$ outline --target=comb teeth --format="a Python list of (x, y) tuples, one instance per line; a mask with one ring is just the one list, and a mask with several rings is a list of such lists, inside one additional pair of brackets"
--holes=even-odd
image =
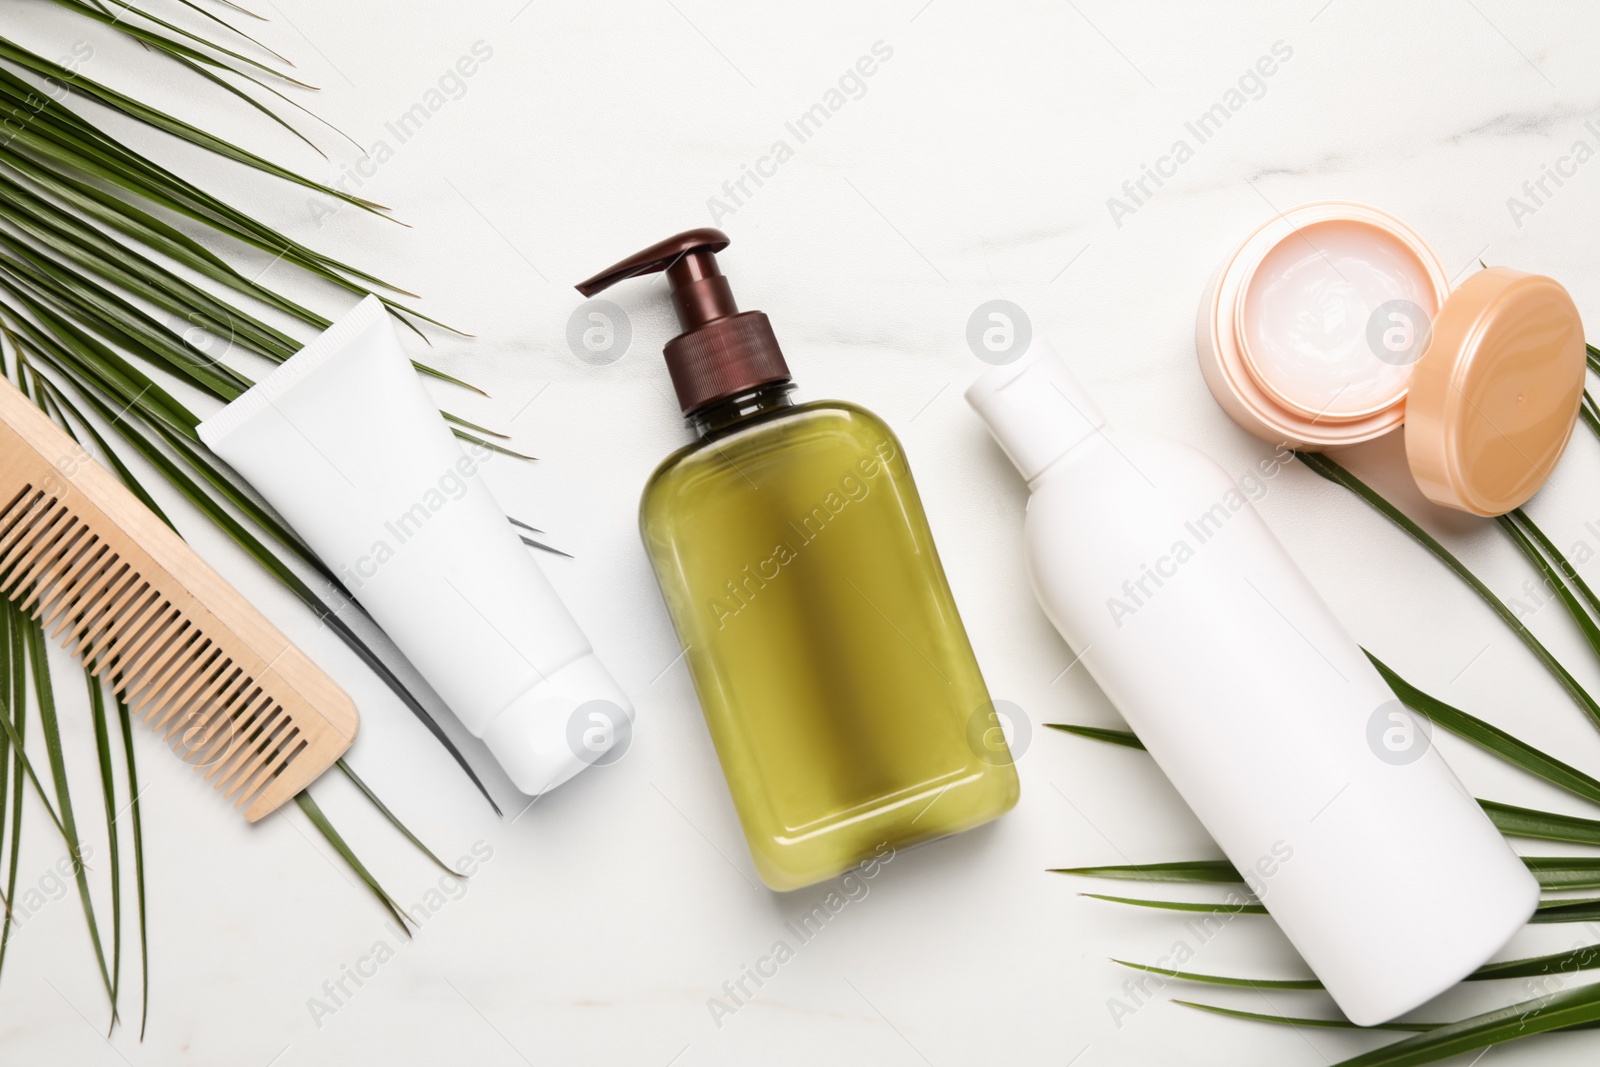
[[(87, 519), (70, 504), (76, 493), (45, 491), (28, 482), (0, 509), (0, 592), (41, 622), (50, 638), (69, 648), (177, 753), (238, 808), (247, 806), (252, 820), (275, 808), (319, 773), (350, 743), (272, 669), (278, 659), (266, 660), (219, 622), (172, 574), (139, 549), (125, 531), (92, 512)], [(269, 629), (284, 646), (277, 656), (300, 655)], [(309, 707), (314, 724), (294, 708)], [(43, 485), (61, 487), (52, 476)]]
[(29, 615), (53, 641), (60, 641), (180, 756), (254, 822), (298, 794), (348, 748), (359, 727), (357, 710), (345, 694), (114, 476), (98, 464), (12, 384), (0, 376), (0, 593)]

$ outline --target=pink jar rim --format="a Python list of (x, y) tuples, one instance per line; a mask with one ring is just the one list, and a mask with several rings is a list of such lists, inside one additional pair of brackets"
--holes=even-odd
[(1246, 430), (1268, 442), (1312, 451), (1354, 444), (1382, 436), (1403, 424), (1407, 388), (1397, 389), (1395, 397), (1368, 412), (1329, 418), (1310, 412), (1279, 393), (1253, 370), (1244, 327), (1244, 308), (1251, 284), (1267, 255), (1286, 240), (1302, 238), (1304, 228), (1327, 222), (1345, 222), (1372, 227), (1402, 245), (1425, 271), (1435, 301), (1430, 313), (1437, 313), (1449, 293), (1449, 279), (1442, 261), (1421, 235), (1389, 212), (1357, 202), (1328, 200), (1304, 204), (1272, 217), (1244, 239), (1222, 263), (1201, 301), (1197, 321), (1196, 346), (1203, 377), (1220, 406)]

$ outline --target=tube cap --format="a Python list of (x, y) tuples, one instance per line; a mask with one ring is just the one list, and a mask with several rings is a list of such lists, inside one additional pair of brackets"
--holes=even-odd
[(1431, 342), (1414, 369), (1405, 408), (1405, 440), (1408, 463), (1420, 488), (1433, 502), (1481, 516), (1501, 516), (1526, 502), (1546, 482), (1564, 451), (1578, 417), (1586, 374), (1584, 334), (1577, 308), (1565, 288), (1551, 278), (1495, 266), (1475, 274), (1450, 295), (1433, 322)]
[(491, 721), (481, 735), (491, 753), (521, 791), (535, 797), (567, 781), (588, 766), (616, 762), (631, 742), (633, 711), (628, 699), (593, 653), (556, 670), (516, 699)]
[(1022, 358), (983, 374), (964, 393), (968, 402), (983, 419), (1000, 446), (1028, 482), (1061, 456), (1105, 426), (1106, 420), (1097, 405), (1056, 352), (1047, 343), (1035, 337)]

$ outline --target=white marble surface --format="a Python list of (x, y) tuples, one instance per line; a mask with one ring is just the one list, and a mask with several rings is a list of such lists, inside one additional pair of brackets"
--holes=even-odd
[[(496, 819), (436, 744), (342, 646), (193, 513), (175, 509), (198, 546), (351, 690), (366, 718), (351, 761), (409, 824), (450, 861), (484, 842), (493, 858), (404, 945), (297, 810), (249, 828), (143, 737), (152, 993), (148, 1034), (139, 1043), (133, 959), (124, 959), (123, 1023), (105, 1040), (106, 1007), (74, 898), (48, 903), (17, 936), (0, 985), (0, 1059), (8, 1065), (441, 1063), (927, 1064), (1327, 1064), (1377, 1044), (1368, 1036), (1278, 1029), (1204, 1016), (1167, 1002), (1197, 991), (1168, 986), (1119, 1022), (1111, 1006), (1129, 975), (1106, 958), (1155, 959), (1187, 934), (1179, 920), (1087, 900), (1050, 866), (1212, 856), (1206, 837), (1144, 756), (1038, 730), (1048, 720), (1116, 724), (1114, 713), (1033, 605), (1017, 551), (1023, 488), (959, 397), (981, 367), (963, 340), (972, 309), (996, 297), (1015, 301), (1068, 356), (1116, 422), (1182, 437), (1241, 474), (1265, 450), (1214, 407), (1192, 357), (1194, 301), (1226, 247), (1275, 209), (1319, 197), (1369, 200), (1410, 220), (1460, 273), (1481, 259), (1554, 274), (1591, 318), (1600, 317), (1600, 163), (1588, 162), (1528, 218), (1515, 219), (1506, 202), (1580, 140), (1600, 145), (1599, 16), (1580, 2), (1106, 4), (947, 0), (775, 5), (713, 0), (379, 2), (251, 0), (273, 18), (258, 30), (325, 90), (308, 104), (363, 143), (395, 150), (359, 190), (394, 207), (411, 230), (307, 201), (307, 196), (141, 134), (163, 156), (290, 232), (419, 290), (427, 311), (477, 336), (433, 335), (432, 360), (485, 386), (493, 400), (437, 391), (462, 413), (506, 427), (538, 464), (496, 463), (489, 474), (506, 505), (577, 556), (544, 564), (640, 709), (630, 753), (528, 809), (476, 745), (467, 747), (508, 814)], [(635, 530), (636, 498), (653, 464), (685, 440), (657, 351), (673, 330), (659, 283), (617, 290), (634, 328), (631, 349), (609, 367), (581, 363), (563, 340), (577, 280), (648, 241), (711, 221), (707, 201), (784, 138), (794, 154), (719, 221), (734, 239), (724, 264), (743, 306), (769, 312), (806, 397), (846, 397), (881, 413), (905, 440), (963, 614), (994, 694), (1024, 707), (1034, 726), (1018, 809), (993, 826), (903, 855), (720, 1028), (707, 1005), (826, 891), (777, 896), (759, 887)], [(1349, 496), (1296, 467), (1275, 478), (1260, 508), (1356, 636), (1420, 685), (1598, 772), (1600, 739), (1524, 649), (1455, 579)], [(98, 36), (89, 74), (140, 91), (321, 178), (338, 179), (359, 155), (323, 130), (329, 164), (130, 47)], [(1494, 526), (1421, 506), (1391, 440), (1357, 450), (1347, 461), (1418, 515), (1507, 597), (1529, 576)], [(1117, 224), (1105, 204), (1279, 42), (1293, 54), (1155, 196)], [(341, 781), (330, 779), (315, 794), (401, 903), (428, 902), (437, 875)], [(1600, 445), (1581, 429), (1566, 463), (1532, 509), (1558, 543), (1600, 545)], [(1299, 964), (1268, 921), (1244, 917), (1199, 948), (1196, 968), (1297, 976)], [(1447, 753), (1478, 795), (1577, 812), (1576, 804), (1444, 738)], [(880, 40), (893, 53), (810, 141), (797, 145), (783, 125), (817, 102)], [(387, 128), (478, 43), (493, 52), (403, 145)], [(56, 53), (82, 33), (39, 0), (12, 0), (3, 32)], [(69, 698), (68, 753), (90, 839), (100, 841), (90, 732)], [(1560, 1064), (1592, 1059), (1596, 1038), (1573, 1035), (1492, 1053), (1489, 1063)], [(1544, 607), (1528, 623), (1590, 684), (1600, 676), (1559, 607)], [(385, 960), (336, 1013), (318, 1020), (308, 1002), (383, 943)], [(35, 804), (25, 838), (21, 884), (39, 885), (60, 852)], [(1422, 1017), (1484, 1008), (1527, 994), (1506, 982), (1450, 995)], [(1316, 994), (1213, 997), (1251, 1010), (1326, 1011)], [(1584, 931), (1545, 927), (1514, 942), (1517, 956), (1570, 946)], [(332, 312), (348, 303), (274, 266), (266, 278)]]

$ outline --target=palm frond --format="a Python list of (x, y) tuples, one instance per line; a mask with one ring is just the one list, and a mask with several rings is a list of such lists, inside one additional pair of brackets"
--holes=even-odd
[(1408, 535), (1448, 568), (1474, 592), (1518, 638), (1565, 689), (1594, 725), (1600, 728), (1600, 705), (1497, 595), (1434, 537), (1352, 473), (1325, 455), (1314, 453), (1296, 453), (1297, 458), (1320, 476), (1351, 491)]
[[(137, 455), (179, 497), (223, 532), (333, 630), (431, 731), (487, 799), (488, 791), (414, 694), (341, 615), (356, 607), (330, 570), (197, 439), (198, 416), (163, 383), (173, 380), (221, 403), (237, 397), (253, 383), (231, 354), (282, 362), (300, 347), (293, 329), (322, 329), (329, 317), (281, 294), (238, 266), (242, 257), (257, 256), (323, 284), (337, 297), (378, 292), (393, 315), (420, 337), (420, 324), (453, 328), (399, 301), (416, 294), (288, 236), (175, 172), (90, 119), (96, 107), (259, 174), (394, 222), (383, 205), (308, 177), (0, 35), (0, 369), (165, 522), (173, 523), (127, 461)], [(37, 622), (8, 600), (0, 608), (0, 862), (9, 901), (16, 887), (26, 781), (74, 860), (78, 894), (115, 1024), (123, 970), (125, 841), (130, 843), (139, 939), (142, 1037), (150, 1003), (144, 842), (130, 709), (91, 680), (87, 696), (109, 842), (110, 918), (109, 954), (89, 889), (44, 635)], [(60, 9), (143, 44), (149, 58), (317, 147), (277, 107), (309, 112), (285, 92), (307, 84), (287, 71), (288, 61), (228, 19), (193, 0), (175, 0), (207, 26), (207, 34), (186, 29), (144, 3), (52, 0)], [(309, 793), (296, 798), (309, 820), (402, 927), (405, 916)], [(444, 865), (347, 766), (361, 794), (432, 863)], [(447, 413), (459, 436), (514, 456), (501, 434)], [(126, 800), (117, 792), (113, 716), (120, 738)], [(0, 922), (0, 969), (14, 925), (9, 910)], [(472, 390), (466, 381), (417, 362), (418, 372)], [(30, 732), (43, 740), (43, 762), (26, 751)], [(309, 568), (327, 587), (315, 591), (295, 567)], [(272, 325), (266, 314), (285, 317), (290, 329)], [(230, 9), (259, 18), (236, 3), (222, 0)], [(203, 342), (220, 338), (227, 353)]]

